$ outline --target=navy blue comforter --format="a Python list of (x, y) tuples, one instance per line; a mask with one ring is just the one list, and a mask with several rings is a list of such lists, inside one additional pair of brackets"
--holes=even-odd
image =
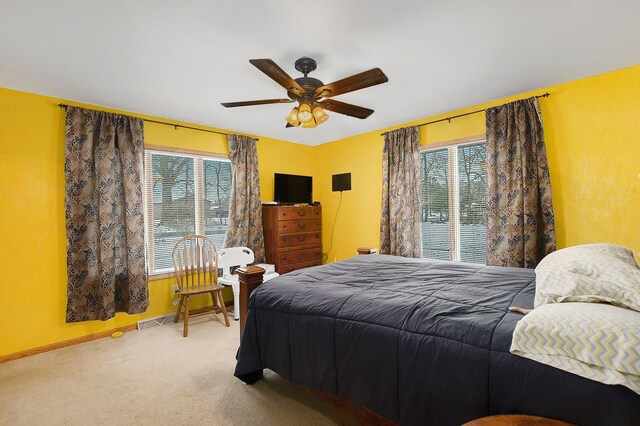
[(259, 378), (263, 368), (271, 369), (291, 382), (309, 386), (352, 400), (402, 424), (413, 425), (457, 425), (487, 415), (511, 413), (537, 415), (584, 425), (640, 425), (640, 396), (623, 387), (605, 385), (511, 354), (509, 350), (513, 329), (521, 316), (507, 311), (508, 306), (532, 307), (535, 289), (535, 273), (531, 270), (482, 266), (463, 263), (402, 258), (393, 256), (371, 255), (289, 273), (261, 285), (251, 297), (246, 327), (241, 341), (235, 375), (249, 384)]

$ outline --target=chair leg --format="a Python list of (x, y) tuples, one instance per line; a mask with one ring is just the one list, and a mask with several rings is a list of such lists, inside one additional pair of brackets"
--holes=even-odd
[(240, 318), (240, 296), (239, 283), (234, 283), (233, 282), (232, 287), (234, 298), (234, 320), (238, 321)]
[(183, 334), (183, 338), (188, 336), (188, 331), (189, 311), (189, 297), (188, 294), (185, 298), (184, 303), (185, 311), (183, 316), (184, 320)]
[(211, 291), (210, 294), (212, 300), (213, 306), (212, 310), (213, 309), (215, 310), (218, 306), (217, 300), (216, 293), (215, 291)]
[(177, 323), (179, 319), (181, 314), (181, 310), (183, 305), (184, 297), (185, 296), (181, 295), (176, 313), (176, 315), (174, 319), (174, 323)]
[(227, 327), (230, 327), (230, 322), (227, 313), (224, 300), (222, 293), (222, 290), (218, 290), (217, 293), (218, 293), (219, 305), (224, 317), (225, 323)]

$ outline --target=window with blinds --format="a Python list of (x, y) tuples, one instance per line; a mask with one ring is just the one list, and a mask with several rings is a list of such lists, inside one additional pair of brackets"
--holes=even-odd
[(423, 257), (486, 264), (486, 143), (476, 142), (423, 151), (420, 157), (421, 180), (420, 184), (421, 208), (422, 250)]
[(226, 233), (231, 185), (231, 169), (229, 160), (170, 152), (146, 150), (145, 155), (145, 212), (149, 273), (168, 272), (173, 269), (172, 251), (178, 239), (191, 234), (207, 235), (219, 248), (223, 247)]

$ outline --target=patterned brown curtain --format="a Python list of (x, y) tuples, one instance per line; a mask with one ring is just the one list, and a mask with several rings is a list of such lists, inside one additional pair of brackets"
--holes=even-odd
[(263, 262), (265, 258), (264, 238), (263, 233), (260, 185), (256, 139), (241, 135), (228, 135), (229, 152), (232, 169), (233, 179), (227, 231), (225, 242), (225, 247), (235, 247), (242, 246), (250, 248), (254, 251), (256, 263)]
[(419, 137), (418, 128), (414, 126), (391, 131), (384, 134), (382, 198), (382, 213), (380, 229), (380, 235), (381, 253), (409, 257), (421, 257), (421, 234), (419, 218), (420, 205), (419, 190)]
[(68, 296), (66, 321), (107, 320), (119, 312), (134, 314), (144, 312), (149, 305), (145, 261), (143, 204), (143, 121), (137, 118), (67, 106), (66, 123), (65, 177), (66, 185), (65, 205), (66, 209)]
[(543, 257), (556, 249), (555, 226), (550, 178), (544, 140), (542, 119), (537, 99), (534, 97), (487, 109), (486, 114), (487, 167), (487, 265), (534, 268)]

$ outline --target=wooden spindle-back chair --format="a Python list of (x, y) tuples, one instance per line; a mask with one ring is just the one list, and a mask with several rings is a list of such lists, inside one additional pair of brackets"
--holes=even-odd
[(230, 326), (222, 293), (224, 287), (218, 284), (218, 251), (214, 243), (207, 236), (197, 235), (189, 235), (179, 240), (174, 247), (172, 255), (174, 264), (177, 283), (179, 289), (178, 294), (180, 298), (176, 315), (175, 322), (182, 316), (184, 323), (183, 336), (188, 337), (188, 323), (190, 315), (190, 296), (209, 293), (213, 302), (212, 308), (199, 311), (196, 315), (201, 315), (213, 312), (223, 314), (226, 327)]

